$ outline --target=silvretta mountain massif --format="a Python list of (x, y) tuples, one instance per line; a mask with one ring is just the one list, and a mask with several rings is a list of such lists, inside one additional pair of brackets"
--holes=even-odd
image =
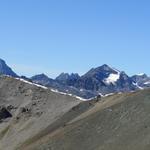
[(4, 60), (0, 59), (0, 150), (149, 150), (150, 148), (150, 81), (150, 77), (145, 74), (138, 74), (133, 76), (129, 76), (123, 71), (118, 70), (105, 64), (97, 68), (93, 68), (83, 75), (81, 76), (76, 73), (69, 74), (67, 73), (62, 73), (54, 79), (50, 78), (44, 74), (36, 75), (30, 78), (18, 75), (6, 64)]

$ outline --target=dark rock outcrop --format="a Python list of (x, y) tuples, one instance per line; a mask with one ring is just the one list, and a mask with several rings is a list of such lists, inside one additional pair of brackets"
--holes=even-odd
[(12, 117), (12, 114), (4, 107), (0, 107), (0, 121), (4, 119), (6, 119)]

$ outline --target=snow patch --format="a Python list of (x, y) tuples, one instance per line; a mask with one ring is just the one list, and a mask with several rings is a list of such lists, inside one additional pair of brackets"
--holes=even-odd
[(148, 81), (143, 84), (147, 85), (150, 84), (150, 81)]
[(59, 94), (64, 95), (70, 96), (78, 99), (82, 101), (87, 101), (92, 100), (92, 98), (90, 99), (85, 99), (78, 96), (76, 96), (72, 94), (61, 92), (56, 89), (50, 89), (51, 91)]
[[(56, 89), (50, 89), (51, 91), (59, 94), (66, 95), (76, 98), (82, 101), (88, 101), (93, 99), (94, 98), (89, 99), (85, 99), (78, 96), (76, 96), (72, 94), (61, 92)], [(21, 78), (15, 78), (15, 79), (25, 83), (39, 87), (45, 89), (49, 89), (47, 87), (34, 83), (33, 83)]]
[(110, 96), (116, 94), (114, 93), (107, 93), (109, 94), (105, 94), (104, 97)]
[(106, 96), (101, 93), (98, 94), (102, 97), (103, 97)]
[(119, 94), (119, 95), (123, 93), (121, 92), (116, 93)]
[(116, 74), (111, 74), (107, 77), (109, 78), (104, 79), (104, 82), (108, 84), (113, 83), (111, 84), (115, 84), (115, 83), (120, 77), (120, 73)]
[(138, 83), (132, 82), (132, 84), (136, 86), (138, 88), (142, 90), (145, 88), (139, 86)]
[(14, 78), (25, 83), (39, 87), (45, 89), (49, 89), (47, 87), (37, 84), (33, 83), (21, 78)]
[(80, 88), (80, 92), (83, 92), (85, 90), (81, 89)]
[(143, 73), (140, 73), (136, 75), (140, 76), (143, 76), (145, 74)]

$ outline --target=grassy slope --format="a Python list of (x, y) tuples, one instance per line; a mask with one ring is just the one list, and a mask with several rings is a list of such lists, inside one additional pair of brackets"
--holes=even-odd
[(55, 150), (149, 150), (150, 148), (150, 90), (139, 91), (134, 93), (124, 94), (111, 96), (95, 104), (89, 109), (82, 112), (70, 119), (71, 113), (69, 112), (65, 114), (66, 118), (68, 117), (67, 123), (63, 127), (62, 123), (58, 128), (47, 133), (39, 138), (31, 144), (25, 144), (19, 149), (32, 150), (48, 150), (46, 149)]

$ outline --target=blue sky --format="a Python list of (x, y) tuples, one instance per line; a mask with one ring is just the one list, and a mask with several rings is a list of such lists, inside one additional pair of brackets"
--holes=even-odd
[(150, 75), (150, 63), (149, 59), (150, 55), (150, 0), (79, 0), (8, 0), (0, 1), (0, 57), (6, 61), (19, 75), (23, 74), (29, 76), (39, 73), (45, 73), (54, 78), (57, 75), (62, 72), (77, 72), (82, 74), (89, 70), (90, 68), (99, 66), (105, 63), (126, 72), (130, 75), (142, 72), (144, 72)]

